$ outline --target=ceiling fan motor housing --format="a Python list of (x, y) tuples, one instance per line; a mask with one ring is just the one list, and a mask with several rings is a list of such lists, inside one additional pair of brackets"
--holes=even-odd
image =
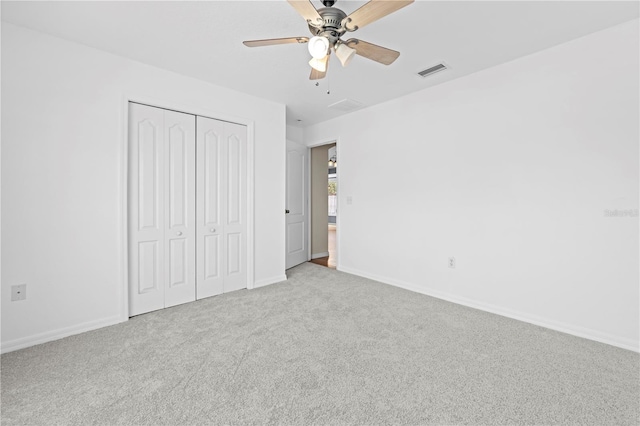
[(322, 19), (322, 25), (319, 27), (309, 25), (310, 32), (316, 36), (323, 36), (327, 38), (333, 46), (343, 34), (347, 31), (343, 24), (343, 20), (347, 17), (346, 13), (339, 9), (331, 7), (326, 7), (317, 10)]

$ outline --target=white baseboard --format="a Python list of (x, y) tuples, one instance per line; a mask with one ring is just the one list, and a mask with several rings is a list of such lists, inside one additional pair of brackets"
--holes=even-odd
[(113, 317), (92, 321), (68, 327), (41, 333), (26, 337), (8, 341), (1, 344), (0, 353), (6, 353), (55, 340), (108, 326), (114, 325), (123, 322), (121, 316), (119, 315)]
[(255, 282), (253, 288), (254, 289), (281, 282), (286, 281), (287, 281), (287, 276), (284, 274), (279, 276), (261, 280)]
[(311, 259), (315, 259), (324, 257), (328, 257), (329, 256), (329, 252), (322, 252), (324, 253), (319, 253), (313, 254), (311, 255)]
[(510, 318), (576, 336), (622, 348), (636, 352), (640, 352), (640, 342), (630, 339), (605, 333), (595, 330), (552, 320), (494, 305), (427, 288), (418, 287), (412, 284), (389, 278), (367, 273), (351, 268), (340, 267), (340, 271), (352, 274), (411, 291), (465, 306)]

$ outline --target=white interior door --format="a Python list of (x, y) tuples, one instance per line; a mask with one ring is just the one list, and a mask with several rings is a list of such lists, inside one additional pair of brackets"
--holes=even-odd
[(246, 197), (247, 189), (246, 156), (247, 134), (246, 126), (224, 122), (224, 136), (223, 151), (225, 160), (223, 184), (223, 193), (225, 197), (225, 211), (222, 216), (224, 221), (223, 234), (224, 253), (223, 282), (223, 292), (227, 292), (247, 288), (247, 268), (246, 261), (247, 245), (246, 241), (247, 225), (247, 214)]
[(223, 252), (222, 239), (222, 219), (220, 185), (222, 178), (222, 144), (224, 129), (223, 122), (207, 118), (197, 117), (197, 138), (196, 142), (197, 150), (197, 202), (196, 210), (197, 234), (196, 238), (197, 244), (197, 299), (222, 294), (223, 290), (222, 261)]
[(309, 174), (308, 168), (309, 160), (307, 147), (287, 140), (286, 171), (286, 270), (308, 260), (308, 197), (307, 193)]
[(164, 218), (165, 214), (164, 203), (165, 191), (162, 190), (164, 185), (164, 112), (159, 109), (145, 107), (137, 104), (129, 104), (129, 111), (129, 239), (129, 312), (131, 316), (163, 308), (165, 287), (163, 261), (165, 247), (164, 234)]
[(196, 153), (195, 138), (195, 116), (174, 111), (164, 110), (165, 138), (165, 204), (166, 208), (165, 245), (165, 308), (196, 300), (196, 279), (195, 196), (195, 157)]
[(129, 108), (129, 315), (131, 316), (195, 300), (195, 116), (132, 103)]
[(196, 216), (197, 226), (197, 298), (200, 299), (247, 287), (247, 205), (246, 155), (247, 133), (245, 126), (197, 116), (197, 212)]

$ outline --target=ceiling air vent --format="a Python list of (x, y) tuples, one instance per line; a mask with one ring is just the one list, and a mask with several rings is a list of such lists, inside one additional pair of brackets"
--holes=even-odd
[(337, 110), (345, 112), (349, 112), (363, 107), (364, 105), (363, 103), (350, 99), (344, 99), (328, 106), (328, 108)]
[(447, 69), (448, 68), (445, 64), (441, 63), (436, 65), (422, 71), (418, 72), (418, 76), (419, 75), (424, 78), (428, 76), (432, 75), (436, 73)]

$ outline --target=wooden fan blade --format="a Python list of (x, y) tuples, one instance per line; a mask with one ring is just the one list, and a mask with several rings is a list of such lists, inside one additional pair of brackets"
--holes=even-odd
[(350, 29), (359, 29), (410, 4), (414, 2), (414, 0), (371, 0), (355, 11), (346, 18), (348, 22), (347, 27)]
[(349, 39), (346, 43), (348, 47), (355, 49), (357, 54), (385, 65), (389, 65), (395, 61), (401, 53), (396, 51), (357, 39)]
[(322, 21), (322, 19), (318, 12), (311, 2), (310, 0), (287, 0), (290, 5), (309, 23), (318, 23)]
[(328, 70), (329, 60), (330, 55), (327, 55), (325, 60), (326, 64), (326, 70), (323, 72), (319, 71), (312, 67), (311, 72), (309, 79), (312, 80), (317, 80), (322, 79), (325, 77)]
[(266, 39), (260, 40), (256, 40), (244, 41), (243, 44), (249, 47), (259, 47), (264, 46), (284, 44), (297, 43), (307, 43), (309, 39), (306, 37), (294, 37), (290, 38)]

